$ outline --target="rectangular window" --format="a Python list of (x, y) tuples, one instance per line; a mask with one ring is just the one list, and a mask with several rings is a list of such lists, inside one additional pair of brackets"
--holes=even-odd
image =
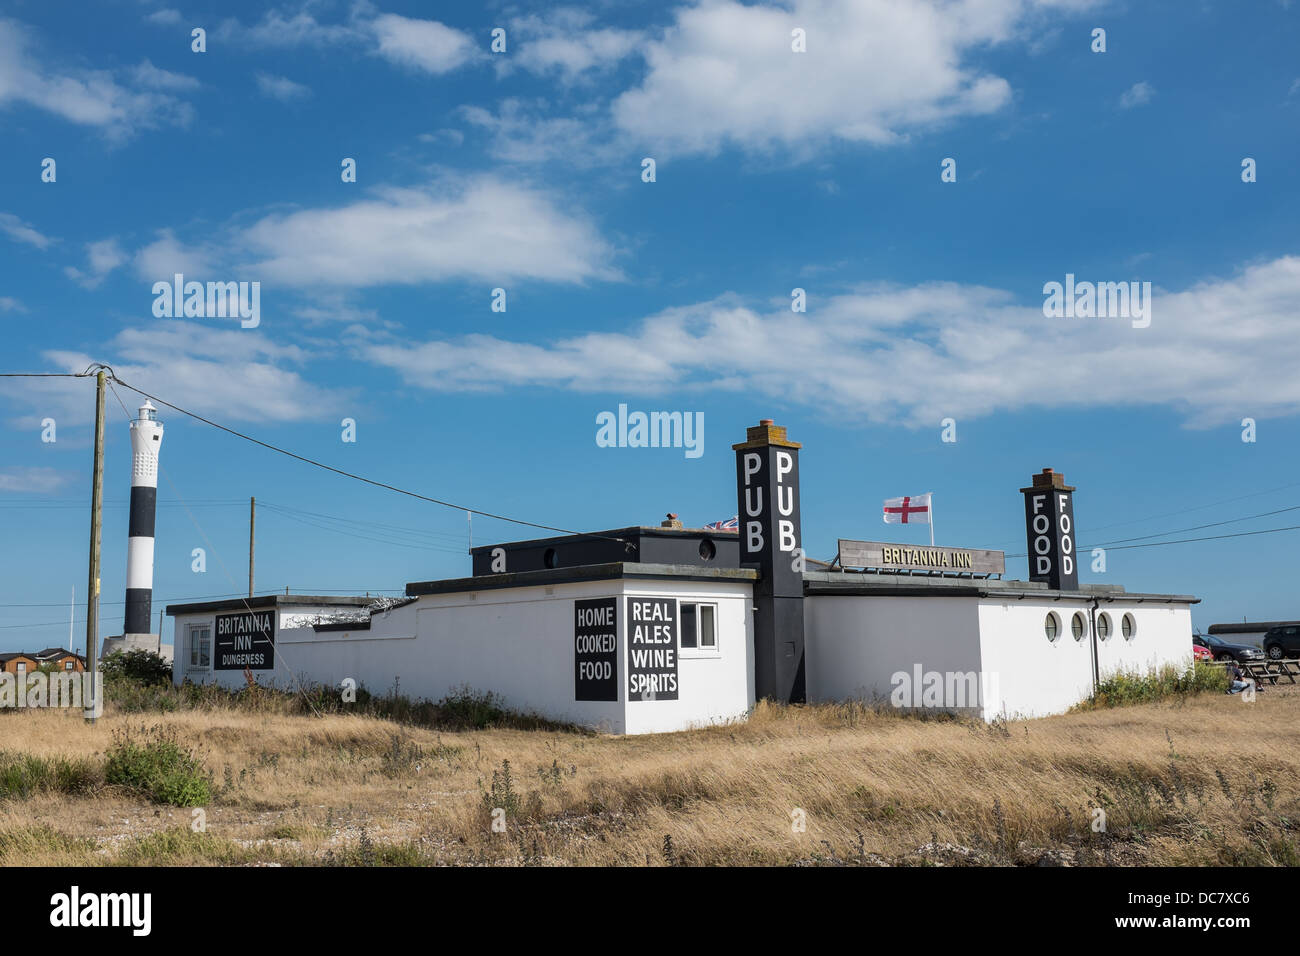
[(64, 669), (69, 671), (73, 670), (74, 665), (72, 661), (65, 661)]
[(27, 668), (26, 662), (16, 662), (16, 673), (25, 673)]
[(697, 650), (707, 652), (715, 652), (719, 649), (716, 627), (717, 606), (712, 604), (682, 603), (681, 608), (681, 646), (683, 650)]
[(210, 630), (208, 626), (190, 628), (190, 666), (196, 668), (210, 668), (211, 661), (210, 657), (211, 653)]

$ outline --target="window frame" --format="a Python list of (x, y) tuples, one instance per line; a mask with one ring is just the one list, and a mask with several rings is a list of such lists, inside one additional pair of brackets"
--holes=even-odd
[[(186, 669), (193, 671), (212, 671), (212, 623), (207, 623), (187, 625), (187, 642), (189, 650), (189, 661)], [(206, 632), (207, 652), (207, 663), (200, 661), (196, 663), (197, 652), (202, 645), (196, 642), (196, 635), (201, 632)]]
[(1131, 612), (1125, 612), (1121, 622), (1121, 633), (1125, 640), (1130, 642), (1136, 639), (1138, 632), (1138, 628), (1136, 620)]
[(1098, 639), (1104, 642), (1108, 641), (1114, 634), (1113, 623), (1108, 612), (1103, 611), (1098, 614), (1097, 621), (1097, 633)]
[[(680, 600), (681, 630), (679, 641), (679, 655), (682, 659), (721, 658), (721, 637), (719, 631), (719, 605), (717, 601), (703, 600)], [(713, 646), (704, 646), (701, 642), (699, 607), (710, 608), (713, 624)], [(695, 646), (689, 648), (685, 643), (685, 621), (689, 608), (693, 609), (691, 613), (695, 614)]]
[(1056, 645), (1062, 636), (1062, 627), (1060, 619), (1055, 611), (1049, 611), (1044, 620), (1043, 625), (1044, 633), (1050, 645)]
[(1071, 622), (1071, 626), (1072, 636), (1076, 642), (1080, 642), (1088, 636), (1089, 629), (1087, 617), (1082, 611), (1077, 611), (1072, 615)]

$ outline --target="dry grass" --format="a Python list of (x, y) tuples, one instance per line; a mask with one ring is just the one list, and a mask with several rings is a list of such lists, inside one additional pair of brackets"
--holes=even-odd
[[(1300, 724), (1300, 693), (1278, 687), (1251, 704), (1218, 694), (990, 727), (962, 721), (906, 718), (849, 705), (789, 708), (760, 706), (748, 723), (679, 734), (619, 738), (539, 730), (437, 732), (364, 717), (310, 717), (224, 709), (181, 711), (148, 718), (196, 749), (214, 781), (204, 834), (191, 832), (192, 810), (154, 805), (124, 790), (102, 785), (90, 793), (41, 792), (0, 801), (1, 864), (643, 864), (1027, 864), (1300, 864), (1300, 758), (1293, 743)], [(44, 757), (102, 760), (113, 729), (141, 722), (141, 715), (109, 713), (92, 729), (76, 713), (44, 711), (0, 715), (0, 750)], [(492, 807), (507, 809), (506, 833), (492, 832)], [(1105, 832), (1092, 832), (1096, 807), (1107, 811)], [(791, 826), (801, 810), (807, 831)]]

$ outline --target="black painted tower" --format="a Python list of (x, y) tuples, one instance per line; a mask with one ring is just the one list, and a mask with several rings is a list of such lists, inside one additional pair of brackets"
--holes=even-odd
[(756, 426), (748, 428), (746, 441), (732, 446), (736, 453), (740, 559), (741, 567), (756, 567), (762, 574), (754, 589), (755, 679), (756, 696), (786, 702), (803, 702), (806, 698), (804, 661), (803, 560), (800, 515), (799, 469), (799, 443), (787, 440), (786, 429), (765, 418)]
[(129, 521), (127, 568), (126, 607), (123, 633), (126, 637), (150, 634), (158, 457), (164, 425), (157, 420), (155, 407), (147, 401), (140, 407), (138, 419), (131, 422), (133, 461)]
[(1051, 589), (1073, 591), (1078, 590), (1078, 571), (1072, 494), (1075, 488), (1066, 485), (1064, 475), (1045, 467), (1042, 472), (1033, 476), (1031, 486), (1020, 489), (1025, 496), (1026, 527), (1028, 551), (1029, 577), (1031, 581), (1046, 583)]

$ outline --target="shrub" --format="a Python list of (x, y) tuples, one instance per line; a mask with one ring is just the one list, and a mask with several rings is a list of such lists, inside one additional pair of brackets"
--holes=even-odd
[(149, 685), (169, 685), (172, 681), (172, 664), (157, 653), (141, 649), (133, 649), (128, 651), (114, 653), (103, 660), (100, 666), (107, 683), (115, 678), (124, 677)]
[(206, 805), (211, 800), (211, 777), (204, 769), (197, 755), (178, 741), (173, 730), (165, 730), (160, 727), (146, 728), (142, 726), (135, 730), (128, 728), (115, 732), (113, 744), (109, 748), (105, 769), (105, 777), (109, 783), (121, 785), (146, 795), (155, 802), (185, 807)]
[(1095, 693), (1074, 709), (1106, 708), (1154, 701), (1173, 697), (1180, 698), (1206, 692), (1224, 692), (1228, 686), (1228, 679), (1224, 669), (1196, 661), (1191, 668), (1181, 669), (1169, 664), (1156, 673), (1118, 672), (1099, 682)]
[(57, 757), (42, 757), (28, 754), (0, 751), (0, 799), (10, 798), (25, 799), (38, 792), (84, 793), (94, 789), (102, 780), (101, 772), (95, 762), (88, 759)]
[(96, 848), (95, 839), (77, 837), (55, 830), (46, 823), (12, 830), (0, 831), (0, 863), (18, 865), (47, 865), (52, 862), (64, 863), (63, 856), (79, 854), (89, 854)]

